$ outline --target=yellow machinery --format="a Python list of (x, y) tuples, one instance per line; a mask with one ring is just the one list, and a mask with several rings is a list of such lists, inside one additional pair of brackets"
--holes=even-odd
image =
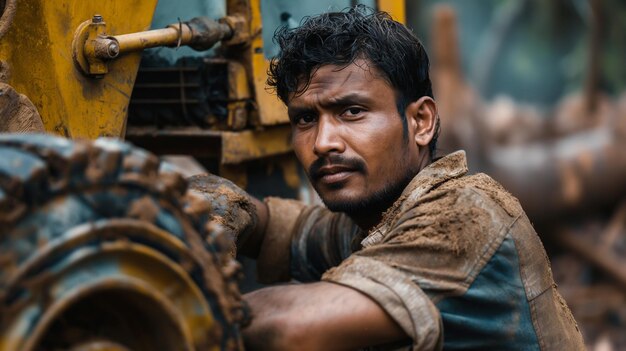
[[(220, 172), (242, 185), (246, 185), (245, 170), (239, 166), (247, 161), (288, 153), (290, 149), (288, 120), (284, 106), (265, 87), (268, 61), (263, 52), (261, 0), (243, 1), (228, 0), (226, 4), (227, 16), (217, 22), (208, 20), (198, 25), (174, 22), (167, 29), (148, 31), (158, 0), (109, 1), (97, 3), (75, 0), (48, 1), (42, 0), (7, 0), (7, 9), (14, 8), (14, 15), (5, 36), (0, 41), (0, 60), (5, 62), (0, 79), (28, 98), (36, 108), (46, 131), (66, 137), (94, 139), (101, 136), (124, 137), (158, 154), (175, 153), (219, 158)], [(225, 123), (205, 125), (201, 128), (131, 128), (126, 131), (129, 104), (141, 58), (141, 50), (149, 47), (189, 45), (205, 49), (221, 41), (221, 57), (226, 59), (227, 117)], [(404, 1), (379, 0), (377, 6), (404, 21)], [(296, 165), (283, 162), (280, 166), (293, 173)], [(297, 186), (296, 177), (286, 177), (290, 186)]]
[[(8, 83), (31, 100), (39, 111), (46, 130), (66, 137), (95, 139), (100, 136), (123, 137), (128, 104), (133, 88), (142, 49), (160, 45), (187, 45), (192, 38), (189, 26), (174, 24), (167, 29), (141, 33), (149, 28), (157, 1), (111, 1), (95, 4), (90, 2), (69, 0), (55, 1), (19, 0), (10, 29), (0, 43), (0, 59), (8, 63)], [(259, 126), (268, 126), (287, 123), (284, 107), (264, 88), (268, 64), (262, 49), (260, 1), (231, 1), (227, 3), (228, 15), (223, 23), (231, 31), (229, 40), (223, 42), (228, 48), (230, 61), (237, 62), (242, 66), (229, 67), (230, 94), (239, 99), (253, 94)], [(404, 18), (403, 3), (395, 1), (380, 1), (379, 8), (393, 12), (397, 18)], [(104, 37), (114, 35), (113, 40), (119, 40), (115, 53), (98, 48), (94, 43), (113, 42)], [(207, 28), (204, 36), (221, 28)], [(270, 152), (277, 152), (281, 147), (277, 145)], [(237, 114), (237, 108), (231, 108), (233, 114)], [(242, 117), (230, 116), (231, 121)]]
[[(82, 0), (0, 0), (0, 132), (46, 132), (70, 139), (114, 138), (90, 142), (40, 135), (0, 135), (0, 351), (29, 350), (234, 350), (242, 348), (239, 331), (247, 316), (236, 283), (240, 268), (229, 254), (228, 233), (214, 221), (220, 215), (211, 211), (211, 204), (186, 190), (185, 181), (176, 173), (159, 166), (159, 159), (116, 139), (125, 138), (158, 154), (181, 154), (216, 160), (216, 171), (244, 186), (247, 181), (247, 162), (261, 160), (281, 169), (287, 185), (295, 189), (299, 185), (296, 163), (290, 155), (289, 126), (285, 108), (265, 87), (268, 60), (263, 52), (261, 0), (226, 0), (226, 16), (216, 20), (200, 17), (184, 22), (173, 17), (171, 26), (149, 31), (157, 0), (86, 1)], [(136, 81), (143, 49), (161, 46), (207, 48), (219, 43), (219, 54), (202, 61), (205, 76), (218, 88), (217, 113), (196, 116), (187, 109), (192, 99), (185, 95), (194, 85), (183, 79), (184, 74), (197, 72), (188, 67), (141, 69), (141, 82)], [(173, 88), (179, 95), (183, 124), (127, 123), (147, 100), (157, 115), (166, 99), (152, 100), (141, 96)], [(404, 2), (379, 0), (378, 6), (404, 21)], [(161, 80), (170, 72), (180, 76), (173, 81), (150, 82), (151, 74)]]

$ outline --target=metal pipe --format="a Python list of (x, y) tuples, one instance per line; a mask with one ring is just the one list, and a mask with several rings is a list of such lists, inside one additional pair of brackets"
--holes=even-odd
[(138, 51), (145, 49), (163, 46), (180, 46), (189, 44), (192, 40), (193, 36), (193, 32), (189, 25), (181, 23), (180, 25), (172, 25), (165, 28), (142, 32), (119, 35), (108, 38), (116, 40), (119, 44), (119, 54)]
[(231, 38), (235, 31), (226, 23), (215, 21), (207, 18), (199, 17), (186, 22), (181, 22), (172, 24), (165, 28), (135, 33), (124, 34), (97, 39), (95, 52), (98, 58), (103, 59), (111, 59), (116, 57), (121, 54), (139, 51), (150, 48), (166, 46), (189, 46), (196, 50), (200, 51), (209, 49), (218, 42), (222, 40)]
[(175, 47), (184, 45), (198, 51), (208, 50), (220, 41), (229, 41), (229, 44), (239, 44), (247, 40), (245, 24), (241, 18), (234, 16), (226, 17), (218, 21), (203, 17), (194, 18), (189, 21), (172, 24), (165, 28), (147, 31), (111, 36), (106, 35), (106, 24), (101, 15), (94, 15), (91, 21), (85, 22), (77, 29), (73, 45), (75, 61), (83, 73), (92, 76), (101, 77), (108, 72), (107, 61), (117, 58), (121, 54), (136, 52), (150, 48), (166, 46)]

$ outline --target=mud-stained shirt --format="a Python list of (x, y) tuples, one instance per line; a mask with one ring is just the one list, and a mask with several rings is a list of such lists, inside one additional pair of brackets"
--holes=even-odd
[(384, 216), (382, 222), (365, 235), (346, 215), (331, 212), (322, 206), (305, 206), (294, 201), (271, 198), (267, 200), (270, 211), (270, 221), (259, 259), (259, 277), (267, 281), (292, 278), (302, 281), (323, 280), (351, 287), (365, 294), (377, 302), (412, 339), (403, 350), (585, 350), (581, 335), (567, 306), (557, 291), (544, 248), (517, 200), (485, 174), (467, 175), (465, 152), (459, 151), (436, 161), (419, 172)]

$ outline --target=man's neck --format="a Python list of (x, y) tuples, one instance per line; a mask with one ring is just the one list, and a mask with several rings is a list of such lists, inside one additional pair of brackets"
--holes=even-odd
[(372, 216), (357, 218), (351, 217), (355, 222), (358, 226), (360, 228), (365, 232), (369, 232), (372, 228), (376, 227), (381, 221), (383, 216), (383, 212), (380, 212), (373, 216)]
[(406, 187), (413, 178), (408, 178), (401, 182), (401, 185), (396, 188), (388, 189), (388, 193), (383, 196), (378, 197), (376, 201), (373, 201), (369, 207), (361, 210), (356, 213), (346, 213), (363, 231), (368, 232), (382, 221), (387, 210), (391, 208), (400, 197)]
[(402, 182), (403, 186), (395, 191), (394, 196), (386, 198), (381, 198), (379, 202), (375, 203), (370, 210), (363, 210), (353, 214), (347, 214), (363, 231), (368, 232), (373, 228), (379, 225), (384, 218), (384, 214), (393, 206), (416, 175), (433, 162), (430, 157), (425, 157), (420, 162), (419, 170)]

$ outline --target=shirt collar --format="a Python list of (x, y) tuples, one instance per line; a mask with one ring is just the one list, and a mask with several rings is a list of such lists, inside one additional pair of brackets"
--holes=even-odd
[(433, 188), (449, 180), (465, 175), (468, 171), (466, 156), (465, 151), (461, 150), (452, 153), (435, 161), (423, 169), (415, 176), (396, 201), (385, 213), (380, 223), (372, 229), (366, 238), (361, 241), (362, 247), (368, 247), (379, 243), (392, 226), (395, 219), (400, 214), (414, 207), (416, 202)]

